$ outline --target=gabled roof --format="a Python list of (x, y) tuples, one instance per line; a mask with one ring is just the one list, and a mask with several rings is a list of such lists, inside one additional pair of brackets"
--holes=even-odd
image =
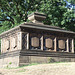
[(75, 34), (75, 32), (71, 31), (68, 31), (59, 27), (55, 26), (46, 25), (42, 24), (44, 25), (41, 24), (33, 23), (24, 23), (20, 25), (20, 27), (24, 27), (37, 29), (47, 30), (52, 31), (61, 32), (68, 33)]
[(24, 23), (20, 24), (20, 25), (13, 28), (7, 31), (6, 31), (1, 34), (0, 33), (0, 37), (6, 34), (11, 33), (11, 32), (16, 30), (17, 29), (21, 28), (22, 27), (31, 29), (31, 28), (36, 29), (39, 30), (37, 29), (44, 30), (53, 31), (58, 32), (60, 32), (63, 33), (61, 32), (65, 33), (69, 33), (74, 35), (75, 33), (75, 32), (71, 31), (68, 31), (63, 29), (59, 27), (46, 25), (42, 24), (32, 23)]

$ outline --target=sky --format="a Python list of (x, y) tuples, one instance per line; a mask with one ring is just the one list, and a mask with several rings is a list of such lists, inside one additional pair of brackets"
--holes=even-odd
[(62, 0), (66, 2), (66, 7), (74, 10), (75, 12), (75, 4), (72, 4), (67, 1), (68, 0)]

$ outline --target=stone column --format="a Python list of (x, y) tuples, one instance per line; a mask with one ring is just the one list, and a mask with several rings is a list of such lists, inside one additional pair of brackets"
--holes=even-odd
[(18, 50), (21, 50), (22, 48), (22, 32), (18, 32), (18, 36), (17, 41)]
[(54, 43), (54, 51), (57, 51), (57, 38), (55, 36)]
[(29, 33), (27, 33), (27, 49), (29, 49)]
[(67, 47), (66, 52), (69, 52), (69, 38), (67, 38), (66, 44), (67, 42), (66, 49)]
[(3, 53), (3, 39), (1, 39), (1, 53)]
[(74, 39), (72, 39), (72, 51), (70, 52), (74, 53)]
[(43, 50), (43, 35), (41, 38), (41, 50)]

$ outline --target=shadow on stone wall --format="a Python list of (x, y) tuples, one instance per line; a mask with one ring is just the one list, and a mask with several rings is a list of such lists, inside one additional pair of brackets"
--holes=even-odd
[(4, 74), (0, 72), (0, 75), (4, 75)]

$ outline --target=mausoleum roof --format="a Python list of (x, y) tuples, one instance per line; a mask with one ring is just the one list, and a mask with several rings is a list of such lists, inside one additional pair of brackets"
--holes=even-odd
[(68, 31), (63, 29), (59, 27), (47, 25), (34, 23), (24, 23), (20, 24), (20, 25), (13, 28), (9, 30), (4, 32), (1, 34), (0, 33), (0, 37), (6, 34), (11, 33), (15, 31), (20, 30), (22, 26), (24, 28), (25, 30), (25, 28), (38, 30), (42, 30), (47, 31), (45, 30), (50, 31), (59, 32), (64, 33), (75, 34), (75, 32), (71, 31)]

